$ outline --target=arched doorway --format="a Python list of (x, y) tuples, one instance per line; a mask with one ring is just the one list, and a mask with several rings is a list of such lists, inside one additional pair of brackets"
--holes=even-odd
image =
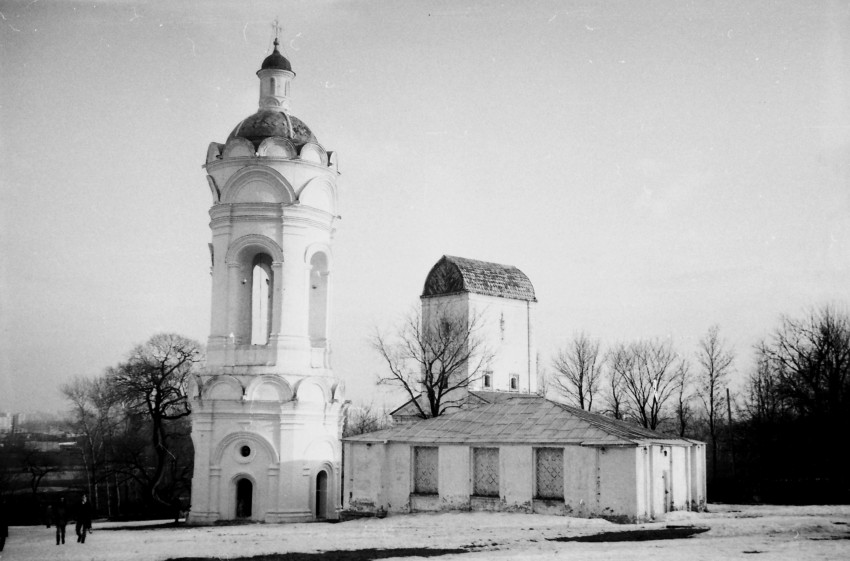
[(237, 481), (236, 490), (236, 518), (250, 518), (252, 513), (252, 498), (253, 486), (250, 480), (244, 478)]
[(316, 482), (315, 513), (317, 519), (327, 519), (327, 500), (328, 496), (327, 481), (327, 472), (323, 470), (317, 474)]

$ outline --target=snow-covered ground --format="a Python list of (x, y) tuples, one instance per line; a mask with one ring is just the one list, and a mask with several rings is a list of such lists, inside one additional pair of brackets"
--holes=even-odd
[[(83, 546), (76, 543), (73, 525), (69, 525), (65, 546), (55, 546), (54, 530), (42, 527), (12, 527), (1, 560), (107, 560), (112, 561), (161, 560), (173, 557), (209, 557), (214, 559), (275, 553), (394, 548), (461, 548), (473, 546), (468, 553), (446, 555), (430, 559), (471, 561), (490, 560), (610, 560), (695, 561), (703, 559), (746, 559), (750, 561), (789, 560), (850, 560), (850, 506), (766, 506), (710, 505), (708, 513), (677, 512), (668, 514), (664, 520), (647, 524), (621, 525), (600, 520), (503, 513), (451, 513), (392, 516), (385, 519), (366, 519), (334, 524), (249, 525), (147, 529), (116, 523), (94, 523), (95, 531)], [(686, 539), (595, 543), (550, 541), (546, 539), (641, 529), (660, 529), (670, 525), (707, 527), (711, 530)]]

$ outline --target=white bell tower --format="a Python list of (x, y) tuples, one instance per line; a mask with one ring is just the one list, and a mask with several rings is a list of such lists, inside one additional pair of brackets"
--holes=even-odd
[(325, 151), (306, 124), (290, 113), (290, 85), (295, 76), (289, 61), (279, 52), (276, 37), (273, 53), (261, 63), (259, 111), (237, 124), (224, 144), (210, 143), (204, 167), (214, 203), (211, 208), (212, 308), (206, 367), (192, 390), (192, 436), (195, 452), (190, 521), (197, 524), (240, 518), (268, 522), (304, 521), (337, 517), (340, 508), (341, 434), (344, 405), (341, 382), (332, 374), (329, 317), (333, 275), (332, 244), (337, 221), (337, 168), (335, 154)]

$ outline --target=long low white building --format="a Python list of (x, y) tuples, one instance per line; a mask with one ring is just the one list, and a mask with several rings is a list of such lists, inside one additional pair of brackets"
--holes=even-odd
[(675, 438), (530, 394), (474, 391), (465, 406), (448, 415), (401, 424), (396, 427), (344, 439), (344, 509), (365, 513), (455, 510), (505, 510), (606, 518), (619, 521), (649, 520), (670, 510), (702, 510), (706, 504), (705, 445), (700, 442)]

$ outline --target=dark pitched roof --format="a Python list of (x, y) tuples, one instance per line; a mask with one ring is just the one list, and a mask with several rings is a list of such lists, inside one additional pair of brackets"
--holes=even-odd
[(426, 279), (422, 296), (426, 297), (463, 292), (530, 301), (536, 301), (533, 285), (525, 274), (516, 267), (464, 258), (445, 255), (433, 266)]
[(539, 444), (631, 445), (645, 442), (673, 443), (681, 445), (691, 445), (690, 441), (672, 437), (634, 425), (552, 401), (538, 395), (492, 392), (471, 392), (473, 399), (466, 405), (454, 413), (343, 439), (354, 442), (378, 442), (385, 441), (424, 444), (526, 443)]

